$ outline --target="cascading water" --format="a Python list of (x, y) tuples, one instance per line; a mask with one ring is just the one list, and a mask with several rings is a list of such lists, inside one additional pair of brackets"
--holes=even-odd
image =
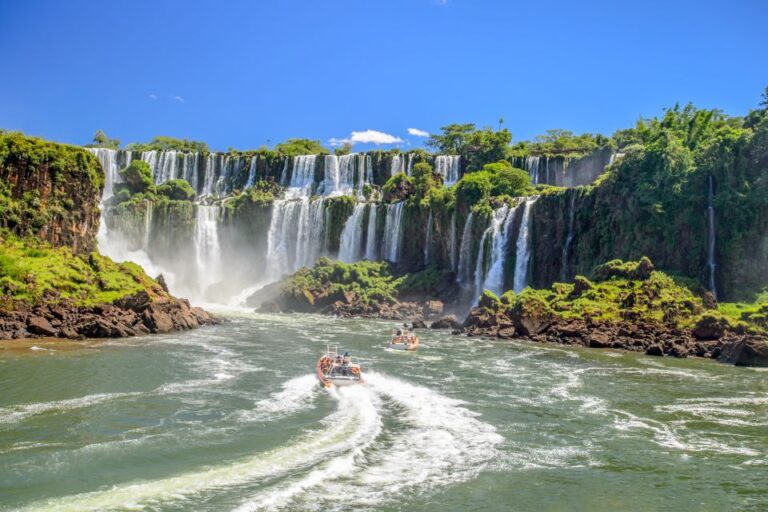
[(220, 208), (216, 206), (208, 206), (200, 204), (196, 206), (196, 216), (194, 242), (195, 250), (195, 261), (197, 270), (198, 286), (198, 293), (203, 296), (207, 288), (221, 280), (223, 270), (218, 229), (220, 214)]
[(472, 235), (474, 212), (470, 212), (467, 218), (462, 234), (459, 258), (457, 282), (464, 288), (468, 288), (472, 277), (471, 273), (472, 253)]
[(425, 265), (430, 265), (432, 258), (433, 231), (433, 216), (430, 208), (427, 224), (427, 231), (424, 252), (424, 261)]
[(398, 154), (392, 155), (390, 170), (390, 176), (394, 176), (394, 175), (404, 171), (402, 155)]
[(258, 160), (258, 156), (253, 156), (250, 161), (248, 174), (247, 181), (245, 187), (246, 189), (254, 186), (255, 182), (256, 173)]
[(516, 246), (516, 260), (513, 289), (516, 294), (520, 292), (527, 286), (528, 268), (530, 257), (530, 211), (531, 207), (535, 202), (537, 197), (526, 199), (523, 205), (523, 214)]
[(456, 231), (456, 212), (455, 210), (452, 212), (450, 229), (449, 250), (450, 252), (449, 256), (451, 268), (453, 272), (457, 272), (457, 257), (456, 252), (457, 248)]
[[(484, 288), (498, 295), (503, 292), (504, 278), (504, 262), (508, 247), (509, 235), (516, 208), (510, 209), (505, 205), (495, 211), (490, 225), (484, 233), (483, 238), (491, 236), (491, 243), (489, 255), (490, 259), (486, 264), (484, 260), (485, 258), (484, 244), (482, 244), (478, 253), (478, 261), (476, 273), (476, 298), (479, 298)], [(486, 267), (488, 272), (483, 273)]]
[(561, 272), (561, 279), (564, 281), (568, 279), (568, 270), (571, 246), (574, 238), (575, 212), (575, 206), (576, 192), (574, 188), (569, 192), (571, 196), (569, 212), (569, 221), (567, 234), (562, 253)]
[(708, 224), (707, 253), (707, 263), (709, 271), (709, 288), (715, 299), (717, 299), (716, 278), (715, 280), (716, 272), (716, 244), (715, 221), (714, 196), (714, 187), (713, 178), (710, 174), (708, 181), (709, 188), (708, 191), (708, 206), (707, 210)]
[(365, 177), (365, 156), (355, 153), (340, 156), (334, 155), (325, 155), (325, 174), (324, 179), (318, 191), (320, 195), (330, 196), (351, 195), (355, 194), (358, 198), (362, 197), (362, 193)]
[(325, 215), (324, 202), (321, 198), (313, 201), (307, 200), (279, 200), (274, 202), (268, 235), (267, 246), (267, 275), (271, 279), (293, 272), (304, 266), (312, 266), (321, 253), (324, 237)]
[(378, 254), (376, 241), (377, 215), (378, 205), (374, 203), (370, 203), (369, 207), (369, 211), (367, 231), (367, 236), (365, 254), (365, 259), (373, 261), (378, 259)]
[(457, 155), (440, 155), (435, 158), (435, 168), (436, 172), (443, 176), (444, 182), (446, 186), (450, 186), (456, 183), (459, 179), (461, 157)]
[(404, 201), (387, 205), (384, 239), (384, 255), (385, 259), (393, 263), (397, 262), (399, 258), (401, 249), (401, 242), (403, 235), (402, 224), (401, 226)]
[(407, 175), (410, 176), (412, 175), (413, 159), (413, 155), (414, 156), (412, 153), (408, 153), (407, 163), (406, 172)]
[(525, 169), (529, 174), (531, 178), (532, 183), (536, 186), (539, 182), (539, 174), (540, 156), (529, 156), (524, 158), (524, 163)]
[(341, 234), (339, 256), (339, 260), (348, 263), (354, 262), (361, 259), (363, 251), (363, 226), (364, 214), (366, 207), (366, 203), (358, 202), (355, 205), (352, 213), (345, 223), (344, 227)]
[(293, 158), (293, 167), (289, 184), (285, 195), (287, 199), (308, 198), (311, 194), (312, 189), (314, 182), (315, 168), (317, 155), (300, 155)]

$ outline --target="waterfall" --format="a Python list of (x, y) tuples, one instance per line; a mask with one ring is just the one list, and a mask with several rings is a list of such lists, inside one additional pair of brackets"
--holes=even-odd
[(365, 155), (365, 163), (364, 161), (365, 169), (365, 183), (373, 184), (374, 180), (373, 171), (372, 157), (368, 155)]
[(267, 241), (267, 267), (266, 276), (270, 279), (276, 279), (285, 274), (294, 272), (303, 266), (312, 266), (320, 255), (324, 238), (325, 214), (324, 203), (321, 198), (313, 201), (305, 200), (276, 200), (273, 204), (270, 224)]
[(279, 181), (280, 185), (285, 186), (287, 186), (289, 177), (288, 174), (288, 167), (290, 159), (289, 157), (286, 157), (280, 174)]
[[(498, 295), (503, 292), (504, 280), (504, 264), (509, 242), (509, 237), (517, 206), (510, 209), (505, 205), (495, 211), (491, 224), (484, 234), (491, 237), (490, 261), (479, 265), (480, 272), (476, 272), (477, 289), (476, 297), (479, 298), (483, 290), (487, 289)], [(482, 246), (478, 255), (478, 261), (484, 257), (484, 251)], [(483, 278), (482, 269), (488, 267), (487, 273)]]
[(413, 160), (413, 153), (408, 153), (407, 157), (407, 161), (406, 174), (409, 176), (413, 175), (412, 174)]
[(425, 265), (430, 265), (432, 258), (433, 230), (433, 218), (431, 208), (429, 214), (427, 225), (427, 229), (425, 246), (424, 251), (424, 261)]
[(456, 231), (456, 213), (455, 209), (452, 213), (451, 220), (450, 230), (449, 249), (450, 253), (449, 256), (451, 268), (452, 272), (456, 272), (457, 268), (457, 263), (456, 252), (457, 248)]
[(471, 277), (470, 275), (472, 239), (473, 215), (471, 211), (467, 218), (462, 234), (459, 258), (457, 282), (462, 286), (466, 288)]
[(250, 162), (247, 181), (244, 188), (247, 189), (253, 187), (255, 183), (255, 179), (257, 167), (258, 156), (252, 156)]
[(324, 180), (318, 191), (319, 195), (333, 196), (348, 195), (352, 195), (355, 190), (355, 183), (358, 185), (356, 192), (358, 198), (362, 197), (362, 189), (364, 182), (365, 165), (364, 156), (355, 153), (340, 156), (330, 155), (325, 155), (325, 173)]
[(390, 177), (396, 174), (404, 171), (403, 164), (402, 155), (398, 153), (392, 156), (390, 168)]
[(525, 170), (529, 173), (533, 185), (537, 185), (539, 182), (539, 167), (541, 156), (529, 156), (524, 158), (524, 162)]
[(717, 301), (716, 277), (716, 258), (715, 260), (716, 246), (715, 219), (714, 198), (714, 190), (713, 177), (710, 175), (708, 179), (708, 204), (707, 213), (708, 223), (707, 264), (709, 271), (709, 289)]
[(384, 258), (393, 263), (397, 262), (400, 255), (403, 232), (401, 224), (404, 201), (387, 205), (384, 238)]
[(194, 238), (198, 287), (198, 291), (202, 296), (208, 287), (220, 281), (222, 277), (222, 264), (218, 230), (220, 215), (220, 208), (216, 206), (197, 205)]
[(145, 199), (144, 203), (146, 207), (145, 209), (144, 222), (143, 236), (142, 243), (142, 250), (147, 254), (149, 254), (149, 249), (151, 238), (154, 204), (154, 203)]
[(361, 259), (363, 248), (363, 222), (366, 203), (359, 202), (355, 204), (352, 214), (346, 221), (343, 229), (341, 235), (339, 255), (338, 259), (346, 263), (354, 262)]
[(370, 203), (367, 230), (367, 236), (365, 254), (365, 259), (372, 261), (378, 259), (377, 250), (376, 239), (377, 213), (378, 205), (374, 203)]
[(307, 198), (310, 196), (314, 182), (316, 159), (316, 155), (300, 155), (293, 158), (293, 167), (290, 180), (286, 194), (286, 198), (290, 199), (303, 198)]
[(571, 247), (574, 236), (575, 212), (575, 208), (576, 190), (570, 190), (571, 197), (569, 213), (569, 221), (567, 234), (562, 253), (561, 272), (561, 279), (564, 281), (568, 279), (568, 266)]
[(534, 197), (525, 200), (523, 207), (523, 215), (517, 240), (516, 251), (516, 260), (513, 289), (517, 294), (527, 286), (527, 278), (530, 255), (530, 206), (538, 199)]
[(127, 166), (130, 162), (131, 152), (123, 153), (113, 149), (99, 148), (85, 148), (98, 159), (105, 173), (105, 185), (103, 191), (101, 200), (102, 204), (114, 194), (114, 184), (121, 181), (119, 174), (121, 168), (119, 161), (120, 153), (126, 154), (128, 162), (124, 165)]
[(444, 183), (446, 186), (450, 186), (454, 184), (459, 180), (460, 166), (460, 161), (461, 157), (457, 155), (438, 155), (435, 159), (436, 172), (443, 176)]

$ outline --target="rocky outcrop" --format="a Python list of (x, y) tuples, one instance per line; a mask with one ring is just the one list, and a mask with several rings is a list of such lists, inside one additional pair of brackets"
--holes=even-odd
[(596, 322), (589, 319), (564, 319), (544, 313), (540, 307), (517, 308), (508, 315), (502, 312), (494, 313), (480, 307), (472, 309), (464, 323), (468, 336), (486, 336), (504, 339), (526, 339), (531, 341), (598, 348), (608, 348), (640, 352), (653, 356), (694, 357), (714, 358), (724, 362), (745, 366), (768, 366), (768, 343), (764, 337), (743, 335), (730, 331), (717, 332), (715, 338), (709, 330), (706, 337), (696, 336), (694, 329), (680, 329), (656, 323), (642, 322)]
[(94, 250), (99, 218), (99, 203), (104, 183), (104, 174), (96, 157), (81, 148), (49, 142), (15, 133), (0, 136), (0, 228), (5, 228), (20, 236), (32, 235), (57, 247), (69, 247), (76, 255)]
[(133, 296), (127, 297), (113, 304), (103, 304), (86, 307), (78, 307), (64, 303), (53, 306), (39, 306), (28, 309), (8, 312), (0, 312), (0, 339), (12, 339), (50, 337), (77, 339), (86, 338), (112, 338), (136, 336), (151, 333), (165, 333), (173, 331), (184, 330), (217, 323), (217, 319), (200, 308), (193, 307), (184, 299), (162, 298), (150, 300), (146, 292), (140, 292)]

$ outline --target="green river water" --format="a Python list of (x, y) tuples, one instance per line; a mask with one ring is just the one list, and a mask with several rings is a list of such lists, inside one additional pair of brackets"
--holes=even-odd
[[(301, 315), (257, 315), (230, 311), (227, 324), (184, 333), (109, 342), (66, 352), (32, 347), (23, 352), (0, 352), (0, 510), (421, 510), (425, 511), (694, 510), (768, 510), (768, 372), (698, 360), (661, 359), (626, 353), (466, 338), (443, 331), (419, 332), (423, 342), (417, 354), (384, 351), (392, 323)], [(321, 390), (313, 373), (315, 361), (330, 341), (352, 351), (362, 364), (366, 384), (338, 390)]]

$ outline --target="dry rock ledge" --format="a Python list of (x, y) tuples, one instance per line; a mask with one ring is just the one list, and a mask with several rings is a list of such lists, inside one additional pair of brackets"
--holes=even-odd
[(52, 306), (44, 305), (6, 312), (0, 311), (0, 339), (16, 339), (50, 337), (74, 339), (95, 338), (118, 338), (186, 330), (217, 323), (221, 321), (200, 308), (191, 306), (187, 300), (170, 297), (151, 297), (145, 290), (125, 297), (110, 304), (101, 304), (90, 306), (76, 306), (63, 302)]

